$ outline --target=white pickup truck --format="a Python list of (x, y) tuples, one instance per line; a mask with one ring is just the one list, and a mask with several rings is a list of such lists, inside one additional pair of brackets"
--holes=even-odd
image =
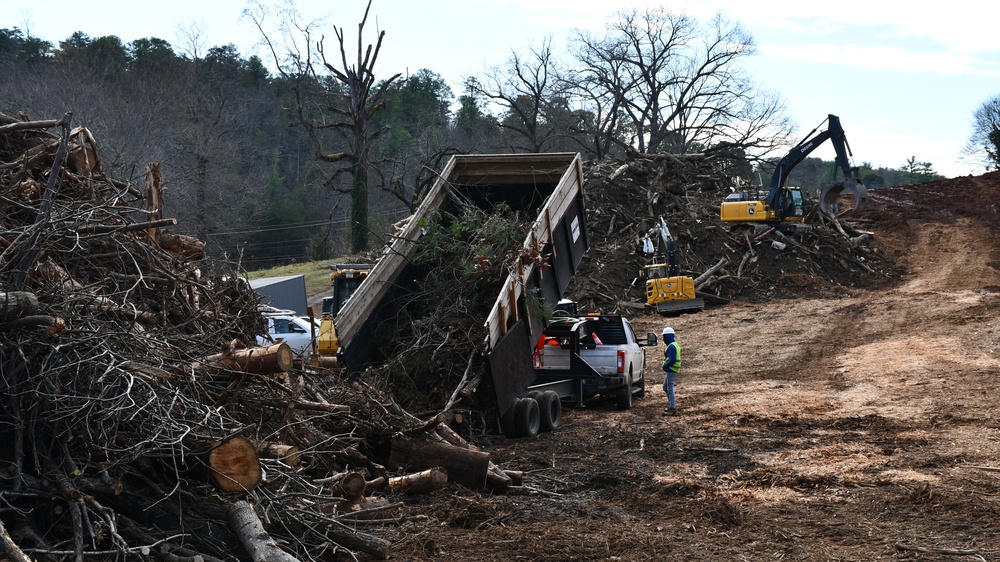
[(267, 336), (257, 336), (258, 345), (265, 346), (275, 341), (282, 340), (289, 345), (295, 357), (300, 358), (307, 357), (312, 349), (313, 341), (321, 331), (321, 320), (302, 316), (296, 316), (293, 311), (286, 311), (288, 314), (272, 313), (265, 314), (268, 332)]
[(617, 397), (617, 408), (623, 410), (631, 408), (634, 395), (643, 396), (645, 388), (645, 346), (657, 345), (656, 335), (650, 332), (644, 342), (638, 339), (629, 321), (619, 314), (555, 318), (545, 329), (537, 341), (533, 360), (536, 379), (536, 384), (571, 379), (579, 381), (582, 396), (613, 395)]

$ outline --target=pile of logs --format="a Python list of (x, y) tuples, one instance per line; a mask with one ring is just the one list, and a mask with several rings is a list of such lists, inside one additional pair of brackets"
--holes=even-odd
[(453, 483), (473, 489), (503, 490), (520, 483), (520, 474), (494, 466), (489, 456), (450, 431), (442, 414), (423, 421), (407, 413), (385, 392), (364, 380), (348, 382), (337, 370), (294, 364), (286, 344), (257, 347), (256, 336), (263, 333), (259, 299), (233, 266), (209, 259), (201, 239), (167, 231), (176, 221), (163, 217), (159, 165), (149, 165), (142, 188), (104, 175), (96, 140), (85, 128), (71, 128), (72, 115), (42, 122), (0, 114), (0, 444), (0, 560), (118, 560), (138, 556), (167, 560), (311, 560), (361, 552), (380, 560), (390, 555), (392, 524), (407, 519), (402, 508), (408, 495), (433, 492)]

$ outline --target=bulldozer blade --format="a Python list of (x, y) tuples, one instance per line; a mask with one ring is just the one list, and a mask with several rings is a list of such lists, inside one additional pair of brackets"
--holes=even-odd
[(868, 198), (867, 188), (859, 181), (845, 181), (839, 182), (823, 188), (820, 195), (820, 204), (821, 210), (829, 214), (835, 214), (839, 213), (839, 200), (845, 191), (854, 197), (854, 211), (862, 210), (866, 203)]
[(664, 314), (672, 312), (678, 312), (690, 310), (700, 310), (704, 309), (705, 303), (704, 299), (700, 297), (692, 299), (667, 301), (654, 304), (658, 313)]

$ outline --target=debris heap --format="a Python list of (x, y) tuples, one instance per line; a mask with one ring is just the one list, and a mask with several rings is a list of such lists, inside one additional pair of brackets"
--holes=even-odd
[(729, 193), (730, 180), (717, 160), (702, 154), (681, 155), (661, 154), (591, 162), (585, 168), (585, 194), (591, 247), (569, 289), (570, 297), (584, 304), (585, 309), (640, 311), (645, 306), (644, 282), (637, 274), (651, 259), (642, 252), (644, 236), (652, 231), (659, 216), (663, 216), (676, 243), (676, 258), (682, 275), (694, 277), (697, 291), (714, 304), (735, 300), (757, 302), (825, 292), (832, 295), (846, 288), (869, 288), (897, 280), (900, 273), (889, 257), (879, 250), (871, 233), (855, 229), (844, 218), (823, 214), (813, 201), (803, 222), (806, 228), (790, 235), (766, 228), (735, 230), (720, 221), (719, 207), (724, 196)]
[(395, 496), (432, 491), (452, 481), (473, 488), (503, 490), (518, 476), (494, 466), (488, 456), (449, 430), (442, 415), (420, 420), (405, 411), (372, 381), (344, 381), (338, 372), (293, 361), (286, 343), (257, 347), (256, 336), (263, 333), (258, 297), (233, 268), (207, 259), (203, 241), (168, 232), (175, 220), (161, 217), (159, 166), (150, 164), (144, 189), (106, 176), (101, 169), (97, 142), (85, 128), (72, 128), (70, 113), (58, 120), (37, 121), (0, 114), (0, 499), (0, 558), (16, 560), (119, 559), (128, 554), (180, 560), (247, 559), (247, 553), (260, 560), (328, 559), (338, 556), (388, 558), (390, 539), (361, 527), (374, 521), (384, 530), (403, 520)]

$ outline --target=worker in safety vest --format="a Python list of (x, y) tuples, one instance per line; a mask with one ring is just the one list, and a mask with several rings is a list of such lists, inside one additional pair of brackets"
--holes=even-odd
[(663, 328), (662, 336), (666, 347), (664, 353), (664, 361), (661, 367), (665, 373), (665, 377), (663, 387), (668, 399), (668, 407), (664, 409), (663, 415), (676, 415), (675, 392), (674, 393), (676, 377), (679, 373), (681, 366), (681, 352), (679, 344), (676, 340), (674, 329), (670, 327)]

